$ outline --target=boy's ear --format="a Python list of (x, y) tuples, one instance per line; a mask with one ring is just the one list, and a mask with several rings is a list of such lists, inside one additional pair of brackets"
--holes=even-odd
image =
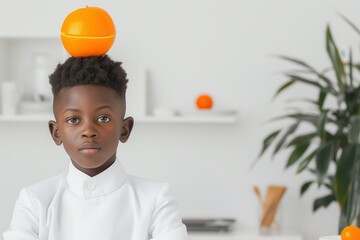
[(48, 124), (50, 132), (51, 135), (56, 145), (61, 145), (62, 143), (61, 136), (60, 138), (59, 130), (57, 122), (53, 121), (54, 120), (50, 120)]
[(119, 140), (123, 143), (125, 143), (128, 139), (132, 130), (134, 123), (134, 119), (132, 117), (128, 117), (123, 120), (123, 125), (121, 131)]

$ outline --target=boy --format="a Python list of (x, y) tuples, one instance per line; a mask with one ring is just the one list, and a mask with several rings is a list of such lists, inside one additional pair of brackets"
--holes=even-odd
[(127, 81), (125, 72), (122, 68), (120, 62), (115, 62), (106, 55), (100, 57), (70, 58), (62, 64), (59, 64), (50, 78), (54, 97), (53, 108), (56, 121), (49, 121), (49, 127), (52, 138), (57, 145), (62, 145), (69, 156), (71, 161), (67, 172), (21, 190), (19, 198), (16, 203), (10, 227), (4, 234), (5, 240), (113, 240), (183, 240), (188, 239), (186, 229), (178, 213), (174, 200), (170, 197), (167, 184), (146, 181), (126, 174), (116, 154), (119, 141), (125, 143), (129, 138), (134, 122), (132, 117), (124, 118), (125, 112), (125, 96)]

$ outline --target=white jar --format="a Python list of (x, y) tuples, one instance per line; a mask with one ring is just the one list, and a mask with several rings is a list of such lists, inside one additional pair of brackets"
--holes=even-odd
[(51, 87), (49, 81), (49, 69), (48, 65), (49, 61), (49, 57), (47, 55), (43, 54), (37, 54), (34, 59), (34, 97), (35, 101), (40, 101), (51, 100), (52, 96)]
[(1, 98), (2, 114), (7, 115), (14, 115), (18, 113), (19, 102), (20, 102), (22, 94), (22, 90), (19, 85), (15, 82), (11, 81), (6, 81), (1, 84)]

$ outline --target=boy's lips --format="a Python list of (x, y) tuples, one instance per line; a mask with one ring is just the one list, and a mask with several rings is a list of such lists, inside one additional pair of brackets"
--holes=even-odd
[(92, 143), (85, 143), (80, 147), (79, 151), (86, 154), (92, 154), (97, 152), (102, 149), (101, 148), (99, 145)]

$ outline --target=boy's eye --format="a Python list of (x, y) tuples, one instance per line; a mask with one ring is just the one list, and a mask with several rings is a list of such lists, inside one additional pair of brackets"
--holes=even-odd
[(103, 116), (99, 116), (97, 120), (99, 122), (106, 123), (110, 121), (111, 119), (109, 117), (102, 115)]
[(66, 122), (70, 124), (76, 124), (80, 122), (81, 121), (77, 118), (73, 117), (66, 120)]

